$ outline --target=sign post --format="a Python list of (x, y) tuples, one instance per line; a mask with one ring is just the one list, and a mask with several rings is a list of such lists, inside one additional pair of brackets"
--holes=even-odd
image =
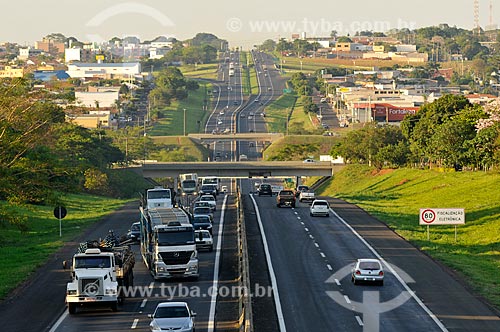
[(430, 236), (429, 225), (455, 225), (455, 243), (457, 240), (457, 225), (461, 224), (465, 224), (465, 213), (463, 208), (421, 208), (419, 216), (419, 225), (427, 225), (427, 240), (430, 241)]
[(62, 236), (62, 219), (64, 219), (67, 214), (67, 211), (65, 207), (60, 205), (60, 206), (55, 207), (54, 212), (53, 212), (55, 217), (58, 219), (59, 219), (59, 234), (61, 238)]

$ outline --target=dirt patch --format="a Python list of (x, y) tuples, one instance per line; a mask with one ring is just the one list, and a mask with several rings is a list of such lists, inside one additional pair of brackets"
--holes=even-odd
[(371, 173), (372, 176), (378, 176), (388, 174), (393, 172), (395, 170), (393, 169), (382, 169), (380, 170), (374, 169)]

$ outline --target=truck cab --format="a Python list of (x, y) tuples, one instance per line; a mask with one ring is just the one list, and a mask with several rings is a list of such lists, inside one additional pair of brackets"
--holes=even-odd
[(108, 304), (113, 311), (117, 311), (118, 297), (118, 283), (116, 274), (114, 254), (110, 252), (103, 252), (99, 249), (88, 249), (83, 253), (77, 254), (73, 257), (72, 276), (72, 281), (67, 284), (66, 301), (68, 305), (68, 310), (70, 314), (74, 314), (78, 305), (93, 303), (99, 303)]

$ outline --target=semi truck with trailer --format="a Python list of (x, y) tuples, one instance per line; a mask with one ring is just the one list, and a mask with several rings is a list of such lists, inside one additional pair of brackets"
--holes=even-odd
[(167, 278), (188, 277), (196, 279), (199, 277), (198, 266), (198, 258), (195, 240), (195, 231), (187, 213), (183, 209), (177, 208), (156, 208), (147, 210), (141, 209), (141, 255), (145, 263), (155, 280)]
[(73, 257), (71, 271), (72, 280), (67, 284), (66, 299), (69, 314), (75, 314), (79, 307), (94, 305), (108, 306), (114, 311), (118, 311), (118, 303), (123, 300), (123, 293), (120, 288), (133, 286), (133, 268), (135, 264), (135, 257), (129, 246), (119, 242), (119, 240), (111, 231), (103, 241), (89, 241), (81, 243), (76, 254)]

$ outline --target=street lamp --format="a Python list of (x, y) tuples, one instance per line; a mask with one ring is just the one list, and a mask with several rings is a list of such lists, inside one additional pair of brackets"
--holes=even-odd
[(184, 107), (183, 112), (183, 136), (186, 136), (186, 110)]

